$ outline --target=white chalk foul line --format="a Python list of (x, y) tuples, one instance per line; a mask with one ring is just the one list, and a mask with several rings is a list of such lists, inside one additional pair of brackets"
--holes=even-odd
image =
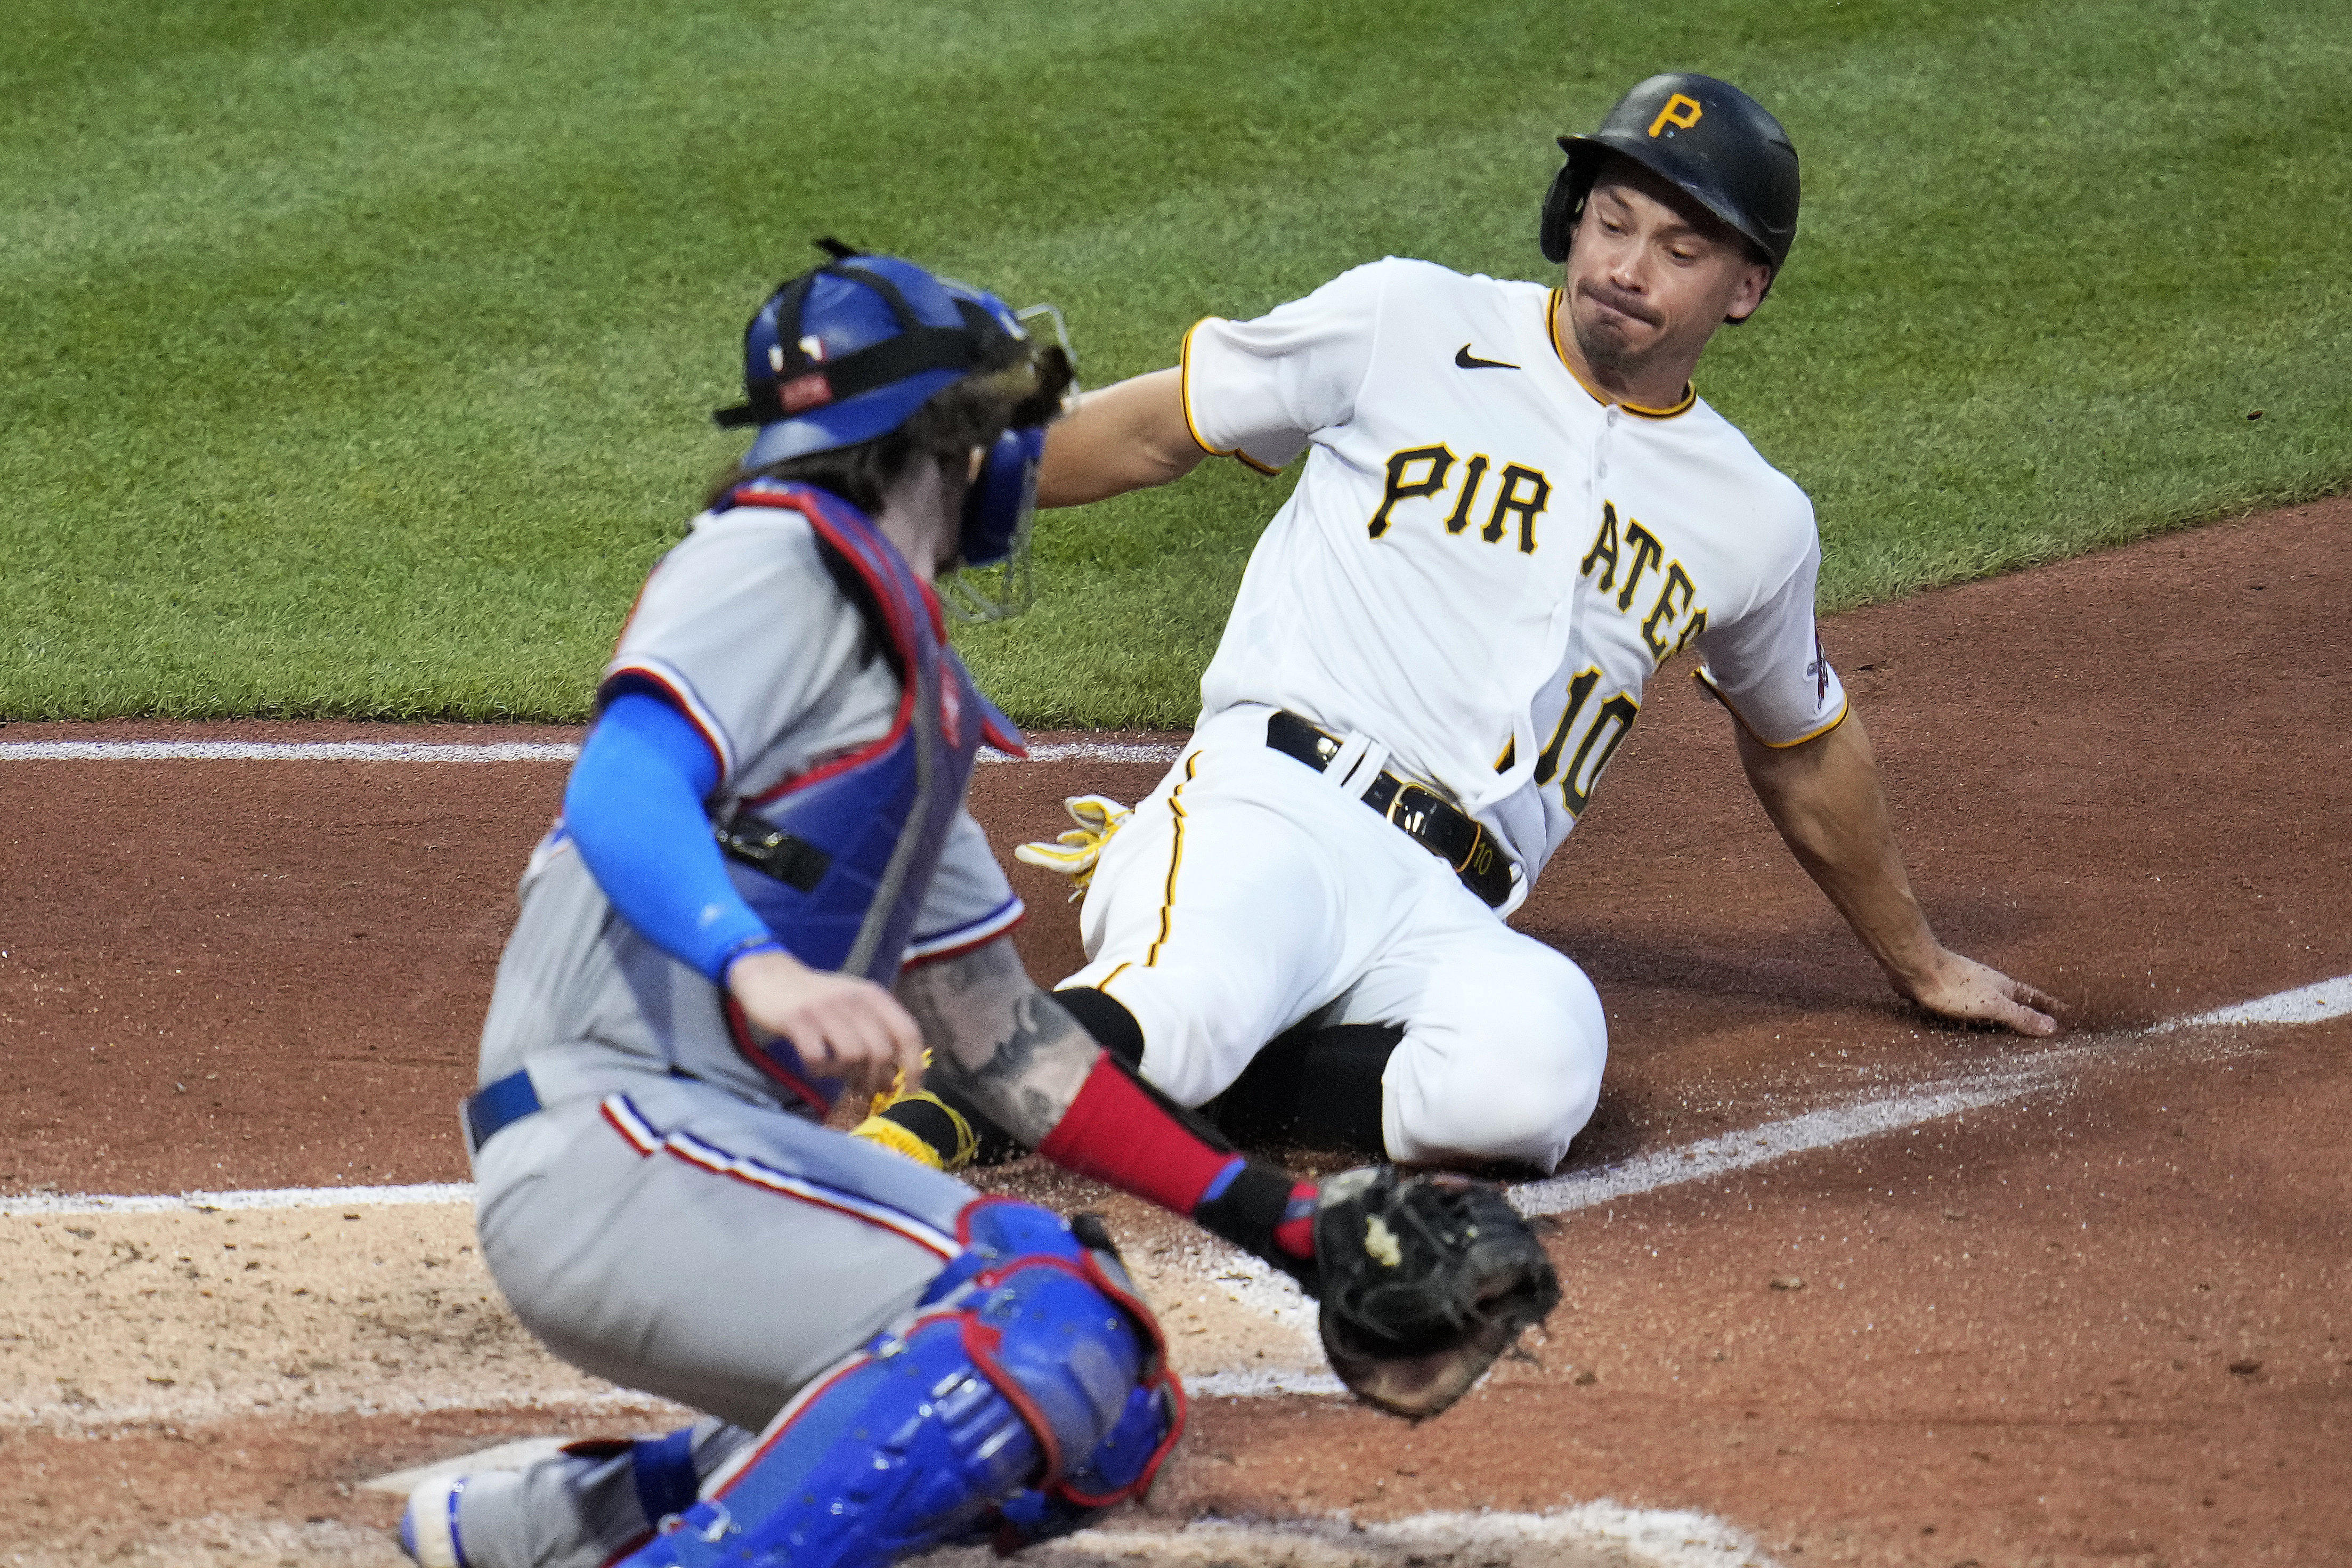
[(403, 1186), (268, 1189), (132, 1196), (33, 1194), (0, 1200), (0, 1218), (79, 1216), (383, 1207), (472, 1203), (475, 1190), (470, 1184), (427, 1184)]
[(2148, 1031), (2153, 1034), (2181, 1029), (2272, 1023), (2301, 1024), (2323, 1021), (2352, 1013), (2352, 974), (2195, 1016), (2159, 1023)]
[[(577, 758), (580, 747), (572, 743), (232, 742), (99, 741), (35, 742), (0, 742), (0, 761), (279, 761), (394, 763), (443, 763), (570, 762)], [(1165, 763), (1174, 760), (1182, 747), (1174, 743), (1076, 741), (1035, 744), (1026, 758), (1033, 762), (1072, 761)], [(1019, 760), (984, 748), (981, 760), (993, 762)]]
[[(2109, 1044), (2095, 1040), (2009, 1058), (2000, 1068), (1889, 1098), (1850, 1103), (1643, 1155), (1617, 1166), (1576, 1172), (1509, 1187), (1514, 1205), (1529, 1216), (1565, 1213), (1689, 1182), (1711, 1179), (1789, 1157), (2014, 1101), (2052, 1087)], [(52, 1216), (471, 1202), (474, 1189), (466, 1183), (420, 1186), (268, 1189), (159, 1196), (33, 1195), (0, 1199), (0, 1217)], [(2262, 1024), (2299, 1025), (2352, 1014), (2352, 974), (2209, 1012), (2158, 1023), (2142, 1031), (2141, 1039), (2190, 1028)], [(1253, 1276), (1239, 1291), (1273, 1317), (1296, 1314), (1305, 1304), (1263, 1265), (1237, 1254), (1234, 1266)], [(1244, 1383), (1261, 1375), (1236, 1374)]]
[(577, 758), (579, 746), (567, 743), (506, 743), (245, 742), (78, 741), (72, 742), (0, 742), (0, 761), (258, 761), (492, 763), (528, 761), (568, 761)]
[(1890, 1099), (1864, 1101), (1828, 1108), (1638, 1157), (1618, 1166), (1575, 1172), (1508, 1188), (1514, 1206), (1528, 1217), (1569, 1212), (1684, 1183), (1711, 1179), (1801, 1154), (1912, 1127), (1930, 1121), (2022, 1098), (2063, 1080), (2066, 1069), (2088, 1058), (2093, 1047), (2043, 1052), (2001, 1070)]

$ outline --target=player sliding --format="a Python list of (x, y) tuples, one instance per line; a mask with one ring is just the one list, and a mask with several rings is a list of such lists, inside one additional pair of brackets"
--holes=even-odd
[(424, 1568), (587, 1568), (604, 1563), (875, 1568), (947, 1540), (992, 1538), (1008, 1547), (1060, 1531), (1143, 1489), (1181, 1430), (1184, 1406), (1155, 1323), (1099, 1229), (997, 1198), (821, 1125), (837, 1094), (923, 1069), (1052, 1158), (1188, 1216), (1319, 1292), (1335, 1369), (1371, 1402), (1412, 1415), (1442, 1409), (1559, 1296), (1542, 1249), (1492, 1189), (1360, 1171), (1317, 1186), (1244, 1159), (1143, 1086), (1024, 976), (1006, 936), (1022, 909), (962, 801), (977, 747), (1021, 745), (947, 647), (935, 577), (1013, 559), (1024, 545), (1043, 434), (1071, 381), (1066, 352), (1034, 343), (999, 301), (903, 261), (835, 249), (835, 260), (780, 287), (746, 329), (746, 404), (719, 417), (759, 427), (749, 455), (648, 580), (597, 692), (598, 717), (568, 783), (562, 820), (532, 854), (484, 1030), (478, 1091), (464, 1108), (483, 1256), (520, 1320), (574, 1365), (708, 1414), (666, 1438), (582, 1444), (524, 1470), (430, 1482), (409, 1499), (400, 1539)]
[[(1072, 801), (1079, 830), (1023, 853), (1085, 879), (1085, 966), (1055, 996), (1174, 1101), (1214, 1112), (1233, 1135), (1384, 1153), (1397, 1161), (1556, 1166), (1595, 1108), (1606, 1051), (1605, 1015), (1588, 978), (1568, 957), (1504, 924), (1573, 828), (1636, 716), (1647, 679), (1684, 650), (1732, 716), (1746, 777), (1790, 847), (1901, 993), (1937, 1016), (2048, 1034), (2050, 998), (1941, 946), (1909, 888), (1868, 738), (1816, 641), (1813, 609), (1820, 550), (1810, 502), (1694, 392), (1690, 377), (1714, 332), (1761, 306), (1795, 236), (1798, 160), (1781, 126), (1742, 91), (1709, 77), (1676, 73), (1639, 83), (1589, 136), (1572, 136), (1542, 213), (1541, 248), (1565, 269), (1556, 289), (1391, 258), (1357, 268), (1255, 321), (1202, 320), (1186, 338), (1181, 364), (1091, 394), (1047, 441), (1040, 504), (1066, 507), (1175, 480), (1214, 454), (1273, 473), (1306, 451), (1305, 474), (1256, 546), (1203, 688), (1195, 736), (1159, 788), (1129, 816), (1098, 797)], [(879, 1119), (917, 1133), (926, 1113), (894, 1104)]]

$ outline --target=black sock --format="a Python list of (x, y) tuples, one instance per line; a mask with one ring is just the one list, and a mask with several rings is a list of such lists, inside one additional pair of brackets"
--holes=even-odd
[(1384, 1070), (1404, 1030), (1388, 1023), (1297, 1027), (1267, 1044), (1215, 1104), (1214, 1119), (1226, 1134), (1246, 1148), (1289, 1144), (1382, 1157), (1385, 1152), (1382, 1115)]

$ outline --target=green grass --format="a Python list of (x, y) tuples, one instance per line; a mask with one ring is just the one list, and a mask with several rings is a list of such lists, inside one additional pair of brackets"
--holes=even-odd
[[(1749, 84), (1787, 122), (1806, 162), (1806, 212), (1794, 258), (1757, 324), (1717, 340), (1701, 389), (1814, 496), (1826, 539), (1825, 608), (2020, 566), (2352, 481), (2352, 290), (2339, 256), (2352, 184), (2352, 39), (2333, 0), (2270, 4), (1696, 0), (1641, 14), (1595, 4), (1226, 3), (910, 5), (352, 3), (16, 0), (0, 46), (0, 716), (233, 715), (576, 717), (637, 581), (738, 443), (710, 429), (743, 316), (828, 231), (1067, 308), (1092, 382), (1161, 365), (1197, 315), (1252, 313), (1390, 251), (1509, 276), (1541, 276), (1531, 233), (1556, 131), (1587, 127), (1631, 80), (1673, 64)], [(1215, 464), (1177, 488), (1044, 518), (1039, 610), (965, 640), (984, 684), (1035, 723), (1181, 724), (1249, 547), (1286, 485)]]

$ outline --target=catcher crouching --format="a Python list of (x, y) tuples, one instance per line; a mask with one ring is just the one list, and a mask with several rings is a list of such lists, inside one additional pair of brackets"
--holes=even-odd
[[(1024, 973), (1008, 936), (1022, 909), (962, 800), (978, 746), (1022, 747), (948, 645), (938, 580), (963, 566), (1003, 565), (1019, 583), (1043, 434), (1073, 382), (1066, 346), (1041, 345), (998, 299), (903, 261), (833, 247), (833, 260), (780, 287), (745, 330), (745, 403), (720, 420), (758, 426), (752, 447), (648, 580), (603, 682), (559, 824), (532, 855), (484, 1029), (478, 1085), (463, 1112), (483, 1258), (522, 1322), (573, 1365), (703, 1413), (668, 1436), (575, 1444), (523, 1470), (442, 1478), (411, 1495), (400, 1539), (422, 1568), (879, 1567), (945, 1542), (992, 1541), (1006, 1551), (1064, 1532), (1145, 1490), (1182, 1431), (1185, 1403), (1157, 1323), (1099, 1226), (997, 1197), (824, 1124), (837, 1097), (925, 1072), (1050, 1159), (1171, 1210), (1286, 1271), (1318, 1298), (1334, 1369), (1369, 1403), (1415, 1418), (1445, 1409), (1559, 1294), (1549, 1262), (1497, 1191), (1463, 1178), (1358, 1171), (1318, 1184), (1247, 1157), (1149, 1085)], [(973, 608), (1015, 609), (1017, 597), (974, 595)]]

